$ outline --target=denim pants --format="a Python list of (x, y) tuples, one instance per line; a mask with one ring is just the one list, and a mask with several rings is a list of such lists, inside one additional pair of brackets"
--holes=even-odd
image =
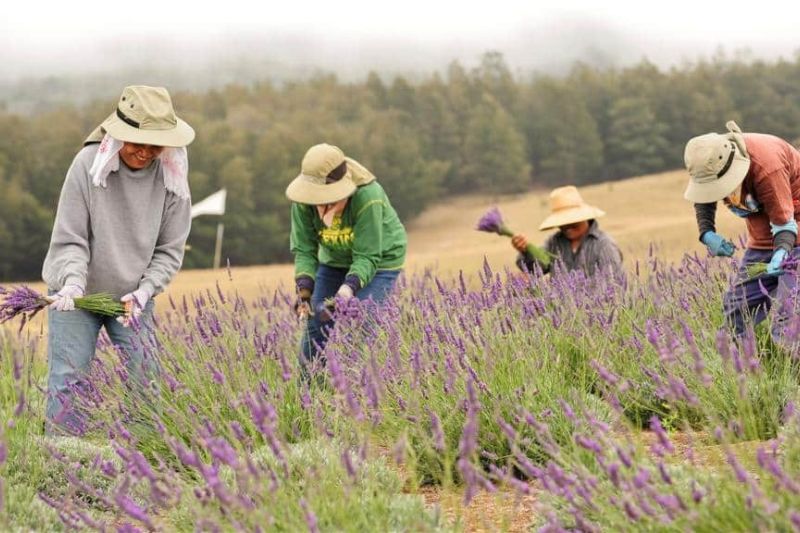
[(75, 408), (75, 388), (81, 389), (94, 357), (100, 329), (104, 326), (111, 341), (120, 351), (125, 362), (128, 379), (137, 382), (137, 386), (142, 386), (147, 381), (154, 378), (159, 370), (153, 359), (153, 311), (154, 303), (151, 299), (146, 305), (136, 325), (125, 327), (113, 318), (82, 310), (62, 311), (48, 309), (48, 389), (46, 409), (46, 432), (80, 434), (85, 430), (85, 415)]
[[(772, 322), (771, 335), (774, 341), (780, 342), (784, 328), (794, 312), (795, 307), (797, 278), (795, 272), (787, 272), (779, 276), (763, 276), (750, 282), (740, 283), (749, 277), (746, 270), (748, 265), (756, 263), (768, 263), (772, 256), (773, 250), (748, 249), (745, 252), (733, 284), (723, 297), (723, 308), (726, 320), (737, 336), (741, 336), (745, 332), (747, 319), (751, 318), (754, 325), (764, 321), (774, 303), (777, 307)], [(795, 247), (790, 254), (792, 258), (800, 258), (800, 247)]]
[[(307, 320), (307, 325), (301, 341), (301, 365), (305, 366), (316, 359), (325, 346), (328, 330), (333, 326), (333, 322), (320, 323), (316, 309), (327, 299), (335, 296), (339, 288), (344, 282), (348, 269), (344, 268), (336, 268), (325, 265), (319, 265), (316, 274), (315, 284), (311, 299), (311, 308), (316, 311)], [(355, 296), (360, 300), (366, 300), (371, 299), (377, 303), (383, 302), (392, 290), (402, 270), (378, 270), (370, 283), (360, 289)]]

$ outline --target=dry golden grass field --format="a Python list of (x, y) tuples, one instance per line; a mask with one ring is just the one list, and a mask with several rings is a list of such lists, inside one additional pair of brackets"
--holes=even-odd
[[(499, 207), (509, 227), (528, 236), (532, 242), (542, 244), (550, 232), (538, 232), (538, 225), (548, 213), (548, 190), (541, 190), (525, 194), (490, 198), (482, 196), (458, 197), (432, 207), (407, 225), (409, 244), (407, 271), (414, 273), (430, 268), (445, 276), (463, 271), (469, 275), (476, 273), (486, 256), (493, 269), (513, 268), (516, 255), (508, 238), (476, 231), (475, 226), (482, 214), (493, 205)], [(693, 207), (682, 198), (688, 175), (681, 170), (589, 186), (581, 189), (584, 199), (606, 211), (607, 215), (600, 219), (601, 227), (613, 237), (622, 249), (627, 267), (633, 269), (636, 259), (646, 259), (651, 242), (657, 247), (657, 254), (665, 261), (676, 261), (686, 252), (706, 252), (698, 239)], [(218, 281), (225, 287), (235, 288), (247, 296), (260, 288), (273, 289), (279, 286), (289, 287), (292, 283), (292, 265), (269, 265), (271, 266), (232, 267), (230, 274), (225, 270), (188, 270), (180, 272), (167, 293), (177, 297), (213, 286)], [(718, 231), (737, 242), (745, 230), (744, 223), (720, 207), (717, 216)]]
[[(548, 211), (548, 190), (539, 190), (525, 194), (491, 198), (480, 196), (458, 197), (432, 207), (407, 225), (409, 236), (408, 272), (418, 272), (430, 267), (445, 277), (462, 270), (471, 277), (480, 268), (485, 256), (494, 269), (513, 268), (516, 255), (508, 238), (476, 231), (474, 227), (482, 214), (492, 206), (498, 205), (510, 229), (527, 235), (532, 242), (542, 244), (549, 233), (536, 230)], [(589, 186), (580, 189), (585, 200), (605, 210), (608, 214), (600, 219), (601, 227), (613, 237), (622, 249), (627, 267), (633, 269), (636, 259), (646, 259), (651, 242), (657, 247), (657, 254), (665, 261), (676, 261), (686, 252), (704, 252), (704, 247), (698, 242), (693, 207), (682, 197), (687, 178), (686, 172), (681, 170)], [(179, 273), (166, 293), (176, 298), (215, 286), (218, 281), (225, 290), (237, 290), (246, 297), (281, 286), (292, 287), (292, 265), (277, 265), (238, 267), (234, 265), (230, 270), (184, 270)], [(724, 209), (718, 209), (717, 230), (736, 241), (744, 231), (744, 224)], [(42, 283), (32, 283), (33, 288), (42, 289)]]

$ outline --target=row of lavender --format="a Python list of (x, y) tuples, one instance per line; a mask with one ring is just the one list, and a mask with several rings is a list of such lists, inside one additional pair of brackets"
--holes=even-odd
[(4, 336), (0, 401), (9, 456), (0, 471), (6, 482), (5, 521), (28, 526), (18, 502), (32, 491), (46, 511), (66, 525), (95, 528), (210, 530), (305, 529), (375, 529), (434, 530), (447, 527), (436, 512), (402, 491), (426, 482), (463, 487), (467, 504), (479, 490), (545, 491), (534, 511), (543, 530), (704, 529), (785, 530), (800, 526), (798, 419), (792, 403), (798, 384), (798, 365), (791, 346), (774, 347), (760, 330), (735, 343), (723, 328), (719, 301), (732, 271), (731, 264), (688, 257), (680, 266), (660, 265), (654, 257), (625, 279), (583, 277), (579, 272), (542, 278), (491, 272), (487, 266), (475, 280), (441, 280), (430, 274), (403, 281), (398, 296), (381, 310), (355, 304), (341, 310), (326, 352), (326, 365), (304, 376), (295, 361), (300, 328), (288, 309), (289, 295), (275, 294), (247, 302), (239, 296), (208, 292), (188, 302), (174, 302), (160, 314), (158, 344), (152, 348), (161, 365), (161, 379), (144, 388), (130, 384), (120, 357), (109, 345), (93, 370), (91, 385), (75, 389), (89, 417), (83, 438), (44, 442), (37, 434), (41, 421), (43, 363), (33, 357), (35, 346)]

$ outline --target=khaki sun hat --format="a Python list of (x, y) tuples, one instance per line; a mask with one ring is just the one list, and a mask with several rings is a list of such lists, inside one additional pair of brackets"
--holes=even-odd
[(750, 165), (750, 160), (741, 130), (732, 120), (726, 124), (729, 134), (710, 133), (690, 139), (685, 148), (684, 158), (686, 167), (691, 176), (684, 194), (684, 198), (694, 203), (709, 203), (719, 201), (732, 193), (742, 182), (746, 176)]
[(605, 215), (606, 213), (600, 209), (585, 203), (580, 194), (575, 186), (565, 186), (554, 189), (549, 195), (551, 213), (540, 225), (538, 230), (545, 230), (579, 222), (594, 219)]
[[(301, 164), (301, 172), (288, 186), (286, 190), (286, 197), (293, 202), (311, 205), (320, 205), (334, 203), (350, 196), (356, 191), (357, 187), (375, 181), (375, 176), (361, 164), (354, 160), (345, 156), (342, 150), (332, 145), (323, 143), (312, 146), (306, 153)], [(326, 182), (327, 176), (343, 163), (347, 163), (347, 170), (342, 178), (331, 183)]]
[(162, 87), (136, 86), (129, 86), (124, 88), (116, 109), (89, 137), (86, 141), (100, 140), (104, 131), (119, 141), (169, 147), (183, 147), (188, 145), (195, 139), (195, 133), (192, 127), (176, 116), (168, 90)]

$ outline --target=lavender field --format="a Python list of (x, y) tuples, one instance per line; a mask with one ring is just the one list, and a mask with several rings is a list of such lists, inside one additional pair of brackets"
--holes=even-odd
[(366, 304), (342, 308), (325, 353), (327, 364), (303, 375), (295, 359), (301, 330), (290, 308), (293, 295), (276, 292), (253, 296), (209, 290), (178, 302), (159, 297), (158, 341), (151, 354), (161, 363), (161, 377), (143, 390), (130, 384), (120, 355), (104, 340), (89, 383), (75, 388), (87, 417), (84, 437), (42, 437), (46, 359), (38, 329), (0, 328), (0, 530), (194, 531), (459, 531), (468, 525), (422, 497), (427, 486), (458, 492), (466, 509), (483, 492), (508, 494), (530, 519), (524, 526), (536, 531), (800, 531), (800, 444), (799, 381), (800, 315), (789, 327), (790, 346), (771, 343), (767, 322), (734, 341), (723, 326), (721, 299), (735, 268), (732, 262), (687, 256), (678, 264), (663, 264), (652, 254), (624, 278), (587, 278), (578, 273), (539, 277), (490, 270), (441, 280), (433, 271), (403, 279), (396, 297), (380, 311)]

